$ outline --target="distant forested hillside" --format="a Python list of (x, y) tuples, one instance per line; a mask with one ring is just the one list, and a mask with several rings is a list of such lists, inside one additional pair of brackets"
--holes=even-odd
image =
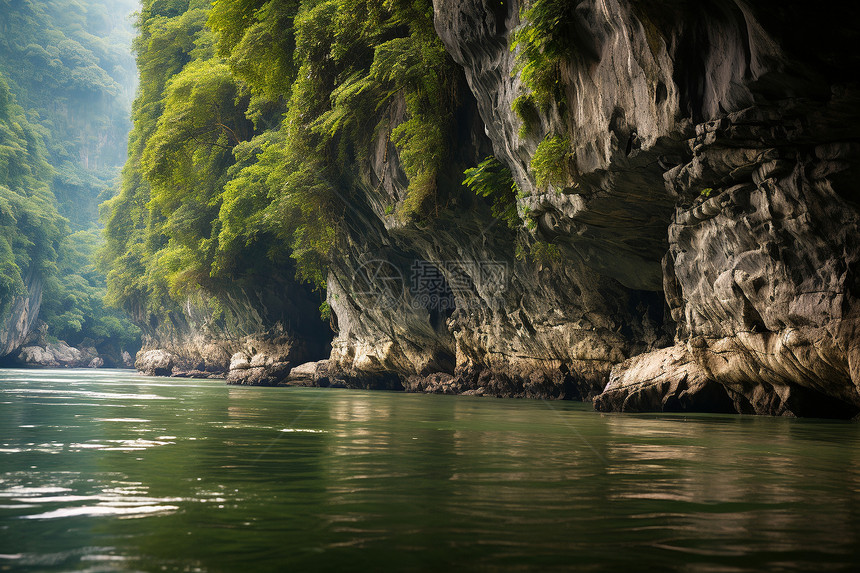
[(125, 162), (127, 134), (130, 128), (129, 110), (136, 83), (136, 69), (129, 49), (133, 33), (132, 22), (128, 19), (138, 3), (133, 0), (60, 0), (42, 1), (0, 0), (0, 68), (15, 95), (32, 120), (43, 127), (49, 161), (55, 169), (54, 191), (62, 214), (70, 219), (72, 226), (84, 227), (97, 220), (98, 193), (111, 183), (116, 174), (115, 170)]
[(95, 268), (94, 256), (102, 240), (98, 224), (98, 205), (113, 194), (113, 186), (126, 155), (130, 105), (136, 85), (136, 69), (129, 48), (134, 31), (130, 15), (137, 7), (135, 0), (0, 0), (0, 228), (0, 320), (4, 319), (11, 300), (24, 293), (25, 276), (38, 276), (44, 288), (40, 316), (47, 326), (48, 339), (62, 339), (73, 345), (85, 344), (114, 349), (134, 346), (138, 330), (118, 312), (106, 309), (102, 301), (105, 293), (105, 276)]

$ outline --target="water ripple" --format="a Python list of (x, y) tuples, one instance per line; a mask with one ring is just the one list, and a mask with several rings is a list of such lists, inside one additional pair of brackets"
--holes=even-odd
[(640, 570), (676, 571), (833, 570), (860, 557), (860, 425), (704, 416), (602, 416), (579, 404), (509, 401), (332, 390), (225, 387), (221, 382), (182, 384), (119, 373), (60, 372), (0, 373), (0, 558), (0, 569), (185, 571), (298, 570)]

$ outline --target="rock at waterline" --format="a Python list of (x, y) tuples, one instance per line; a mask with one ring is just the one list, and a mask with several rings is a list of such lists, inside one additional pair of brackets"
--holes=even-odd
[(104, 360), (99, 357), (95, 348), (89, 347), (76, 348), (69, 346), (64, 340), (57, 343), (48, 343), (44, 347), (35, 345), (23, 347), (17, 357), (18, 362), (25, 366), (34, 367), (66, 367), (75, 368), (84, 367), (96, 368), (104, 366)]

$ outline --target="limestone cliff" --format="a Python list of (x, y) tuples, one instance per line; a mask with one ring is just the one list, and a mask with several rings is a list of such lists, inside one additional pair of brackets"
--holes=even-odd
[[(343, 246), (330, 265), (327, 294), (335, 334), (328, 363), (300, 369), (302, 384), (322, 380), (350, 386), (493, 395), (590, 399), (602, 410), (695, 410), (848, 417), (860, 412), (860, 321), (858, 147), (860, 88), (850, 70), (860, 68), (860, 26), (855, 9), (837, 15), (814, 6), (737, 0), (681, 1), (588, 0), (559, 3), (558, 29), (564, 42), (554, 105), (532, 107), (525, 118), (512, 110), (518, 97), (528, 95), (511, 44), (527, 6), (505, 0), (434, 0), (435, 31), (460, 68), (458, 126), (446, 172), (439, 177), (441, 203), (429, 220), (405, 222), (394, 215), (406, 197), (407, 181), (390, 133), (406, 116), (402, 100), (382, 110), (390, 126), (375, 133), (370, 164), (356, 166), (359, 193), (350, 197)], [(183, 368), (223, 372), (233, 357), (234, 372), (270, 367), (281, 381), (291, 365), (320, 352), (291, 353), (297, 342), (319, 336), (287, 327), (280, 342), (271, 327), (314, 306), (305, 299), (240, 329), (197, 318), (192, 303), (170, 324), (151, 324), (145, 349), (161, 348), (189, 358)], [(518, 188), (517, 207), (523, 226), (513, 229), (494, 216), (488, 203), (461, 185), (464, 171), (490, 154), (509, 168)], [(542, 143), (553, 136), (566, 142), (563, 182), (541, 183), (533, 163)], [(246, 292), (230, 317), (249, 317), (269, 306)], [(254, 346), (273, 344), (265, 353)]]
[[(330, 329), (320, 321), (315, 294), (293, 282), (268, 277), (224, 287), (220, 291), (227, 294), (218, 302), (201, 291), (188, 294), (181, 308), (169, 314), (167, 320), (161, 320), (141, 310), (136, 320), (144, 330), (142, 349), (138, 352), (135, 363), (137, 369), (148, 375), (207, 377), (223, 377), (229, 374), (233, 356), (239, 352), (262, 365), (275, 369), (325, 357), (329, 351)], [(288, 367), (281, 377), (247, 381), (249, 372), (243, 371), (229, 379), (233, 384), (254, 383), (272, 385), (282, 381), (288, 372)]]
[[(509, 47), (512, 29), (519, 24), (516, 5), (436, 1), (437, 30), (454, 57), (463, 65), (497, 155), (504, 158), (529, 196), (521, 201), (541, 215), (539, 231), (583, 254), (585, 265), (631, 289), (663, 290), (668, 307), (667, 323), (675, 325), (675, 346), (632, 358), (614, 367), (609, 385), (595, 402), (601, 410), (720, 410), (776, 414), (851, 415), (860, 407), (858, 357), (858, 193), (854, 175), (857, 169), (858, 93), (856, 81), (847, 71), (858, 65), (856, 20), (830, 16), (816, 9), (765, 2), (578, 2), (566, 12), (568, 30), (575, 31), (562, 73), (566, 103), (561, 113), (541, 116), (539, 133), (521, 138), (519, 118), (509, 110), (520, 89)], [(537, 142), (550, 130), (570, 135), (576, 174), (561, 193), (538, 193), (528, 166)]]
[(517, 252), (517, 244), (533, 241), (493, 217), (488, 206), (460, 186), (463, 170), (491, 152), (475, 102), (467, 99), (460, 111), (462, 135), (446, 181), (450, 191), (446, 213), (428, 223), (404, 224), (385, 212), (385, 207), (405, 197), (404, 177), (398, 176), (397, 151), (381, 133), (361, 202), (354, 202), (350, 249), (334, 264), (328, 286), (328, 300), (337, 318), (338, 334), (334, 340), (330, 366), (339, 370), (350, 385), (429, 390), (440, 378), (458, 391), (504, 396), (587, 398), (602, 389), (612, 364), (655, 346), (662, 338), (663, 300), (653, 292), (625, 287), (614, 277), (605, 276), (588, 266), (585, 255), (567, 243), (555, 260), (541, 262)]
[[(406, 380), (407, 389), (516, 395), (586, 397), (602, 390), (611, 369), (611, 383), (597, 399), (597, 408), (629, 410), (708, 410), (807, 415), (850, 415), (858, 409), (857, 194), (853, 176), (857, 163), (857, 87), (844, 71), (857, 65), (856, 32), (810, 9), (738, 2), (578, 2), (566, 12), (570, 51), (562, 69), (564, 107), (538, 114), (536, 126), (525, 129), (511, 105), (524, 91), (510, 46), (521, 8), (517, 3), (437, 0), (434, 4), (437, 32), (465, 74), (482, 125), (461, 141), (463, 151), (479, 158), (486, 145), (509, 166), (520, 189), (519, 210), (538, 221), (534, 238), (558, 245), (561, 260), (546, 264), (515, 258), (512, 235), (462, 195), (451, 221), (440, 220), (427, 230), (388, 224), (379, 196), (369, 193), (359, 229), (375, 228), (330, 278), (330, 301), (340, 324), (332, 358), (350, 373), (416, 375)], [(420, 307), (407, 287), (396, 291), (389, 309), (363, 303), (345, 283), (370, 284), (381, 272), (396, 285), (410, 276), (411, 261), (425, 261), (450, 283), (466, 278), (466, 288), (453, 289), (454, 308), (440, 315)], [(550, 133), (566, 134), (572, 146), (573, 176), (561, 188), (539, 189), (531, 163), (540, 142)], [(383, 188), (394, 201), (403, 194), (395, 169), (377, 160), (367, 189)], [(502, 289), (481, 289), (479, 267), (485, 261), (502, 262), (510, 273)], [(793, 34), (802, 22), (804, 35)]]
[(17, 297), (13, 300), (7, 315), (0, 320), (0, 359), (12, 354), (19, 349), (27, 339), (37, 320), (42, 298), (42, 279), (30, 271), (25, 278), (27, 294)]

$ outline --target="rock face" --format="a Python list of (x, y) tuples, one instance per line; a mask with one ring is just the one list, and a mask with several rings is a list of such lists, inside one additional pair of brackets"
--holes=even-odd
[[(53, 343), (48, 336), (48, 325), (38, 319), (29, 328), (29, 333), (20, 343), (20, 347), (2, 359), (3, 366), (30, 368), (101, 368), (106, 366), (111, 368), (134, 367), (130, 355), (125, 351), (121, 352), (111, 345), (101, 345), (89, 338), (85, 338), (75, 347), (62, 340)], [(124, 362), (123, 353), (131, 362)]]
[(227, 379), (228, 384), (260, 386), (276, 386), (286, 381), (291, 371), (290, 362), (282, 355), (271, 355), (263, 353), (257, 353), (250, 357), (245, 352), (237, 352), (231, 357)]
[[(529, 162), (546, 134), (571, 128), (557, 112), (539, 117), (534, 128), (526, 131), (510, 106), (523, 89), (514, 71), (515, 59), (509, 48), (519, 11), (517, 5), (435, 1), (436, 29), (449, 52), (464, 71), (465, 86), (475, 99), (465, 98), (460, 114), (462, 130), (447, 173), (439, 179), (447, 183), (447, 211), (426, 226), (401, 224), (383, 209), (405, 197), (405, 179), (398, 165), (397, 151), (380, 133), (367, 182), (357, 230), (351, 240), (355, 248), (334, 265), (329, 281), (329, 302), (337, 318), (338, 334), (333, 343), (331, 365), (359, 385), (519, 397), (590, 398), (604, 389), (611, 367), (629, 357), (670, 344), (674, 330), (665, 319), (660, 260), (667, 249), (666, 228), (675, 200), (667, 193), (656, 157), (626, 153), (633, 133), (632, 123), (595, 93), (589, 95), (595, 124), (584, 125), (570, 140), (583, 142), (576, 155), (588, 173), (564, 189), (538, 190)], [(487, 206), (459, 185), (464, 170), (492, 154), (508, 165), (520, 190), (518, 211), (537, 222), (537, 231), (512, 230), (493, 216)], [(652, 124), (652, 133), (641, 136), (657, 156), (682, 145), (671, 109), (658, 112), (652, 104), (639, 111), (628, 87), (617, 85), (614, 92)], [(599, 72), (602, 77), (622, 73), (615, 81), (649, 83), (620, 61)], [(554, 256), (541, 258), (524, 252), (538, 244), (552, 244)], [(655, 57), (646, 49), (644, 64), (656, 69)], [(402, 120), (397, 106), (389, 113), (395, 123)], [(589, 78), (587, 86), (595, 88), (600, 79)], [(664, 129), (677, 138), (658, 137)], [(420, 288), (435, 280), (436, 289)]]
[[(397, 151), (381, 132), (360, 201), (352, 202), (355, 220), (347, 251), (333, 264), (328, 283), (328, 301), (338, 322), (329, 365), (348, 386), (388, 389), (423, 389), (408, 379), (444, 373), (457, 378), (456, 388), (500, 396), (567, 398), (588, 398), (602, 390), (612, 366), (628, 357), (670, 342), (663, 328), (663, 300), (659, 294), (639, 287), (630, 288), (588, 266), (588, 255), (571, 242), (558, 242), (559, 254), (550, 260), (536, 260), (529, 255), (517, 254), (518, 246), (535, 242), (492, 216), (489, 206), (461, 186), (463, 170), (493, 153), (494, 143), (484, 136), (484, 122), (474, 101), (466, 98), (460, 113), (462, 134), (447, 171), (439, 179), (447, 183), (447, 210), (429, 223), (403, 223), (386, 214), (386, 205), (397, 204), (406, 196), (405, 177), (400, 169)], [(390, 113), (395, 123), (404, 119), (397, 104)], [(641, 264), (635, 256), (631, 265)]]
[[(330, 349), (330, 330), (319, 319), (318, 302), (309, 291), (293, 283), (276, 279), (259, 280), (255, 285), (239, 285), (227, 291), (229, 301), (216, 306), (202, 291), (188, 296), (181, 309), (171, 314), (166, 321), (142, 314), (134, 319), (143, 329), (143, 345), (135, 360), (135, 367), (147, 375), (208, 378), (213, 377), (227, 377), (228, 383), (274, 385), (281, 381), (290, 370), (282, 365), (326, 356)], [(245, 379), (233, 374), (231, 358), (239, 352), (258, 361), (253, 379)]]
[[(682, 196), (691, 197), (690, 189), (713, 183), (713, 191), (677, 208), (669, 229), (670, 248), (664, 260), (667, 302), (678, 329), (678, 344), (669, 352), (686, 366), (668, 369), (657, 377), (637, 374), (643, 363), (664, 361), (666, 351), (639, 357), (616, 367), (604, 394), (596, 401), (597, 408), (629, 410), (684, 409), (701, 400), (698, 389), (720, 387), (732, 410), (747, 413), (841, 416), (854, 413), (860, 405), (857, 394), (860, 311), (856, 272), (860, 255), (858, 212), (834, 190), (857, 162), (856, 143), (798, 144), (775, 139), (787, 110), (771, 114), (734, 114), (709, 126), (692, 142), (699, 150), (691, 162), (667, 173), (667, 181)], [(760, 143), (761, 148), (728, 147), (732, 134), (742, 130)], [(690, 387), (677, 386), (686, 377)], [(713, 173), (721, 174), (719, 187)], [(661, 392), (653, 388), (668, 383)]]
[(159, 349), (143, 351), (139, 352), (134, 366), (142, 373), (149, 376), (167, 376), (172, 375), (176, 357), (167, 351)]
[[(453, 220), (437, 220), (430, 229), (403, 228), (384, 216), (382, 195), (368, 190), (359, 225), (364, 234), (329, 278), (329, 299), (340, 327), (331, 363), (345, 372), (378, 380), (393, 373), (409, 390), (521, 396), (585, 397), (602, 392), (595, 405), (604, 410), (714, 410), (771, 414), (851, 416), (860, 408), (858, 357), (858, 213), (857, 172), (858, 89), (846, 70), (857, 68), (856, 23), (835, 22), (815, 8), (729, 1), (637, 3), (613, 0), (573, 2), (564, 17), (571, 48), (560, 69), (563, 104), (536, 112), (528, 129), (511, 109), (515, 98), (524, 93), (510, 47), (521, 9), (515, 2), (434, 1), (436, 30), (456, 62), (462, 66), (480, 123), (458, 150), (461, 163), (475, 162), (488, 148), (509, 166), (520, 189), (519, 210), (537, 220), (536, 237), (558, 246), (561, 261), (547, 264), (514, 258), (511, 236), (464, 196), (456, 196)], [(531, 163), (539, 143), (550, 134), (565, 134), (572, 143), (572, 175), (562, 188), (538, 189)], [(373, 163), (368, 188), (398, 201), (403, 192), (393, 148)], [(429, 307), (414, 289), (415, 265), (433, 270), (455, 303), (443, 311)], [(508, 273), (502, 288), (487, 288), (479, 272), (483, 262), (502, 262)], [(474, 112), (464, 108), (464, 128), (476, 123)], [(461, 166), (453, 160), (451, 178)]]
[(27, 295), (18, 297), (13, 300), (8, 316), (0, 317), (0, 359), (16, 352), (27, 340), (37, 320), (42, 298), (42, 280), (33, 273), (29, 273), (26, 278), (25, 283), (27, 290)]
[(42, 346), (26, 346), (22, 348), (16, 359), (17, 364), (25, 367), (68, 368), (98, 368), (104, 366), (104, 360), (98, 356), (96, 349), (92, 347), (84, 347), (78, 348), (72, 347), (63, 341), (56, 343), (49, 343)]
[[(513, 1), (433, 0), (436, 32), (461, 70), (457, 137), (438, 185), (442, 204), (431, 221), (405, 222), (389, 214), (405, 200), (408, 182), (386, 129), (374, 136), (371, 164), (358, 169), (359, 189), (350, 205), (343, 250), (331, 264), (327, 294), (335, 336), (328, 361), (306, 363), (322, 355), (298, 348), (313, 330), (283, 326), (302, 304), (272, 312), (272, 303), (243, 290), (230, 314), (251, 325), (242, 329), (205, 318), (193, 301), (169, 324), (151, 324), (145, 349), (162, 348), (173, 356), (162, 369), (225, 372), (232, 383), (325, 385), (519, 397), (593, 398), (598, 410), (708, 411), (848, 417), (860, 412), (860, 186), (860, 88), (850, 70), (860, 69), (860, 20), (855, 7), (839, 13), (784, 2), (587, 0), (557, 4), (564, 12), (555, 30), (568, 47), (558, 66), (557, 102), (532, 108), (526, 125), (511, 106), (530, 90), (522, 84), (511, 43), (524, 7)], [(509, 168), (518, 187), (517, 209), (532, 224), (515, 230), (493, 216), (488, 204), (461, 186), (462, 172), (492, 154)], [(564, 182), (538, 186), (532, 162), (541, 142), (555, 135), (569, 142)], [(406, 118), (403, 100), (384, 110), (392, 129)]]

